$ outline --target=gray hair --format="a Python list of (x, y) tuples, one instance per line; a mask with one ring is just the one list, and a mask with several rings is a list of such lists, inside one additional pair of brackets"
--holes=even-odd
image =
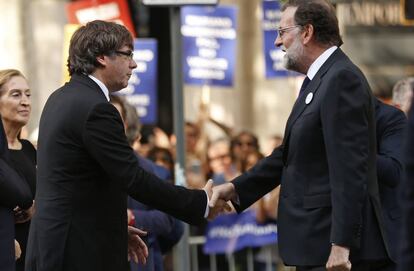
[(392, 101), (393, 99), (393, 104), (399, 107), (403, 112), (407, 113), (410, 107), (411, 103), (411, 98), (413, 94), (414, 88), (414, 77), (408, 77), (403, 79), (402, 79), (395, 84), (393, 88), (393, 94)]

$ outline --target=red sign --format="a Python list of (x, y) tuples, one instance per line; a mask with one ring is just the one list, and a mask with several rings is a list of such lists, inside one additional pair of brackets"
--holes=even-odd
[(67, 2), (66, 9), (68, 20), (70, 24), (85, 24), (90, 21), (97, 20), (112, 21), (123, 25), (131, 32), (134, 37), (136, 36), (132, 22), (130, 17), (130, 13), (128, 5), (126, 0), (82, 0), (74, 2), (68, 3)]

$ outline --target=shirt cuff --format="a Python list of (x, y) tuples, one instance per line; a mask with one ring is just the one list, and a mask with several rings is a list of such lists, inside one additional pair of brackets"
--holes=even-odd
[(204, 216), (204, 218), (207, 218), (209, 214), (209, 197), (207, 191), (204, 190), (204, 191), (206, 194), (207, 202), (205, 211)]

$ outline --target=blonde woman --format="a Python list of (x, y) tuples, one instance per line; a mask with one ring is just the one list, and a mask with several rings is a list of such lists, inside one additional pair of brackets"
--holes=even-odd
[[(34, 197), (36, 185), (36, 150), (30, 142), (19, 137), (22, 127), (28, 123), (31, 111), (31, 92), (27, 80), (20, 71), (11, 69), (0, 70), (0, 113), (6, 136), (9, 151), (9, 155), (12, 167), (23, 175), (30, 188), (33, 197)], [(26, 210), (19, 208), (15, 208), (15, 237), (21, 248), (21, 255), (16, 264), (16, 270), (20, 271), (24, 270), (24, 265), (27, 239), (29, 231), (30, 221), (34, 210), (33, 206)]]

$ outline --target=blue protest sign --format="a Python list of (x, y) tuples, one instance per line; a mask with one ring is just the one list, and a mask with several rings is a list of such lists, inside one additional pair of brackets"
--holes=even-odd
[(277, 32), (276, 30), (279, 24), (281, 16), (280, 5), (278, 0), (263, 0), (263, 18), (262, 25), (264, 40), (264, 48), (266, 68), (266, 78), (280, 77), (287, 76), (289, 72), (284, 68), (283, 63), (283, 58), (285, 54), (281, 49), (274, 46), (274, 42), (277, 36)]
[(129, 103), (136, 107), (140, 119), (143, 124), (154, 124), (157, 120), (157, 45), (157, 41), (154, 39), (134, 39), (134, 59), (138, 66), (133, 71), (127, 87), (119, 92), (120, 94), (124, 95)]
[(184, 80), (185, 84), (202, 85), (232, 86), (235, 69), (236, 49), (236, 8), (228, 6), (209, 7), (190, 6), (181, 8), (181, 31), (183, 38), (183, 64)]
[(277, 243), (277, 227), (275, 223), (258, 224), (256, 221), (255, 211), (248, 210), (240, 214), (221, 215), (209, 223), (206, 232), (206, 242), (203, 249), (205, 254), (218, 253), (231, 253), (247, 247), (260, 247), (265, 245)]

